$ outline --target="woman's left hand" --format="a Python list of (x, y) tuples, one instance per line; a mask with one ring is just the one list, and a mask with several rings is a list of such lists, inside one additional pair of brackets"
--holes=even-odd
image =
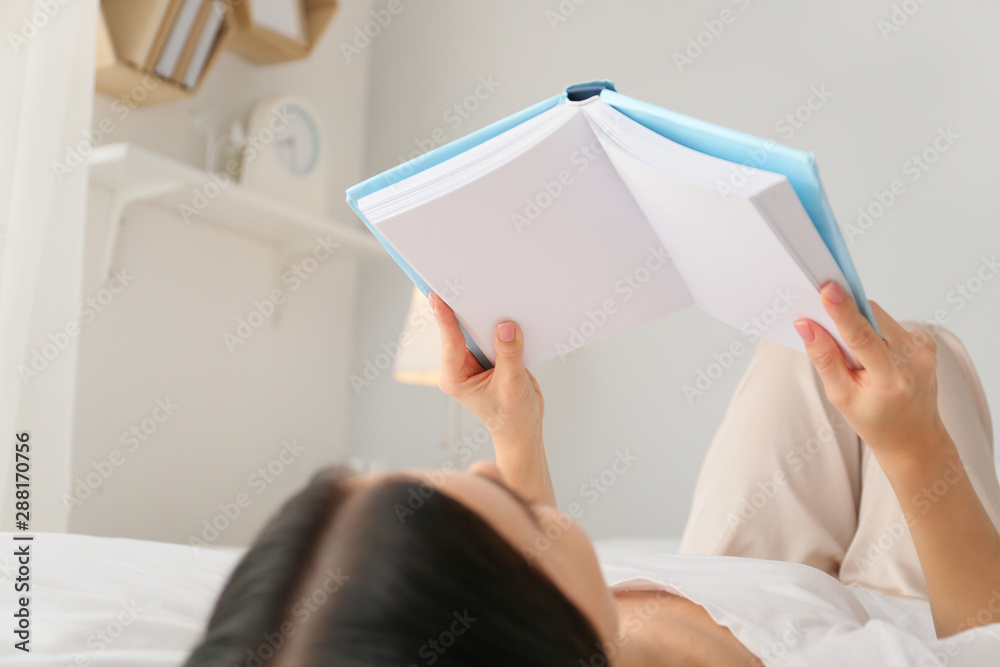
[[(935, 378), (937, 345), (932, 335), (921, 329), (909, 332), (874, 302), (870, 303), (881, 333), (875, 330), (851, 298), (838, 284), (831, 282), (823, 286), (820, 294), (825, 307), (847, 345), (864, 366), (862, 370), (848, 368), (843, 354), (832, 336), (816, 323), (806, 319), (797, 320), (795, 325), (805, 344), (808, 355), (823, 381), (828, 399), (837, 408), (885, 467), (894, 461), (923, 460), (927, 454), (916, 446), (930, 435), (946, 435), (938, 410)], [(945, 440), (937, 437), (934, 442)]]

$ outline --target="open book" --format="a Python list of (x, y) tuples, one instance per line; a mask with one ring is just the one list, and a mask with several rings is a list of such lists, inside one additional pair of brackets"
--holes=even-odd
[(803, 350), (792, 323), (801, 316), (815, 320), (837, 338), (852, 364), (856, 364), (820, 303), (819, 286), (832, 279), (851, 293), (874, 323), (851, 259), (825, 199), (811, 155), (670, 112), (619, 94), (608, 81), (569, 87), (567, 92), (349, 189), (347, 200), (422, 291), (435, 291), (455, 310), (471, 350), (487, 368), (494, 360), (493, 332), (499, 321), (516, 320), (525, 334), (525, 365), (531, 365), (634, 328), (693, 304), (751, 336), (762, 336)]

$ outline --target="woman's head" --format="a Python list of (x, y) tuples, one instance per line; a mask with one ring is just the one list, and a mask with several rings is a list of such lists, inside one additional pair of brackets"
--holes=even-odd
[(230, 578), (217, 603), (204, 638), (187, 663), (189, 667), (226, 665), (297, 667), (311, 665), (363, 666), (458, 665), (569, 665), (606, 664), (600, 645), (618, 629), (616, 607), (602, 579), (591, 544), (580, 529), (552, 507), (530, 507), (509, 490), (494, 465), (477, 464), (468, 475), (415, 472), (355, 477), (338, 468), (322, 471), (272, 519)]

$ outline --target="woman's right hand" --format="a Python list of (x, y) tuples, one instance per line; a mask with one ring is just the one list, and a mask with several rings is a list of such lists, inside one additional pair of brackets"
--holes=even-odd
[(525, 500), (555, 507), (556, 501), (542, 438), (544, 402), (537, 380), (523, 365), (524, 339), (519, 327), (513, 322), (501, 322), (494, 331), (495, 368), (485, 370), (466, 346), (465, 340), (453, 311), (433, 292), (428, 297), (440, 331), (442, 349), (440, 387), (444, 392), (458, 400), (486, 425), (492, 437), (497, 465), (508, 485)]
[(938, 411), (935, 373), (937, 345), (932, 336), (924, 330), (907, 331), (877, 304), (870, 301), (882, 337), (872, 326), (853, 301), (838, 284), (831, 282), (822, 286), (821, 297), (825, 308), (837, 326), (842, 338), (865, 368), (855, 370), (847, 366), (844, 356), (833, 337), (818, 324), (808, 319), (797, 320), (795, 326), (805, 344), (810, 359), (823, 381), (828, 398), (878, 458), (889, 457), (893, 461), (919, 460), (922, 455), (918, 443), (939, 441), (934, 435), (946, 433)]
[(447, 394), (457, 399), (486, 425), (494, 439), (514, 447), (541, 445), (544, 402), (537, 380), (523, 365), (524, 336), (514, 322), (502, 322), (494, 333), (495, 367), (486, 371), (468, 349), (463, 335), (452, 309), (433, 292), (428, 298), (439, 328), (442, 343), (440, 387)]

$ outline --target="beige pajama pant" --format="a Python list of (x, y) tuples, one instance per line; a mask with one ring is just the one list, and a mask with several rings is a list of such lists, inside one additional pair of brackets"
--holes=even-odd
[[(883, 471), (864, 443), (828, 401), (821, 381), (805, 354), (768, 340), (762, 340), (730, 403), (709, 450), (698, 479), (691, 511), (679, 553), (740, 556), (803, 563), (827, 572), (844, 583), (927, 604), (927, 588), (902, 510)], [(991, 416), (979, 378), (961, 341), (947, 330), (937, 329), (939, 406), (942, 420), (955, 442), (972, 483), (995, 525), (1000, 526), (1000, 492), (994, 460)], [(948, 490), (946, 479), (922, 491), (917, 503), (918, 514)], [(903, 323), (909, 331), (917, 327), (915, 323)]]

